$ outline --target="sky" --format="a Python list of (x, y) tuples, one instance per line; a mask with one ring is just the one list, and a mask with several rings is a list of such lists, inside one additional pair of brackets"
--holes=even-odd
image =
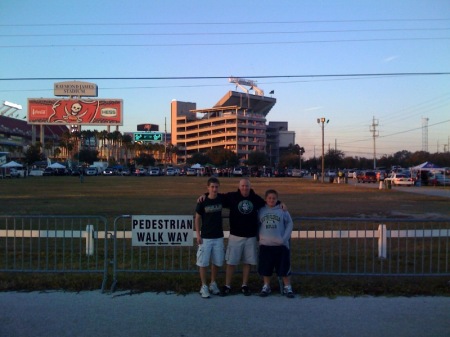
[(324, 125), (325, 151), (336, 148), (347, 156), (374, 158), (404, 150), (415, 152), (428, 148), (429, 153), (448, 151), (450, 136), (450, 0), (308, 1), (304, 0), (276, 1), (214, 1), (208, 0), (120, 1), (2, 0), (0, 4), (0, 99), (24, 106), (18, 118), (25, 117), (28, 98), (54, 98), (53, 83), (75, 79), (98, 84), (98, 98), (123, 98), (124, 114), (122, 132), (135, 132), (137, 124), (150, 123), (159, 125), (160, 130), (170, 132), (170, 103), (173, 99), (197, 103), (197, 110), (212, 107), (230, 90), (237, 90), (227, 79), (231, 76), (253, 79), (267, 95), (272, 89), (277, 102), (267, 116), (267, 121), (288, 121), (289, 129), (296, 132), (296, 143), (306, 149), (305, 158), (322, 155), (322, 128), (316, 119), (323, 117), (330, 121)]

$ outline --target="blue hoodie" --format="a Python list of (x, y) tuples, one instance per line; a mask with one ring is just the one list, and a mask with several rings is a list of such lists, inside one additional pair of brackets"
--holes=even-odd
[(287, 211), (283, 211), (280, 205), (277, 205), (271, 208), (266, 205), (260, 209), (258, 214), (260, 226), (259, 229), (259, 241), (260, 245), (271, 246), (279, 246), (283, 245), (289, 248), (289, 242), (293, 228), (293, 222), (291, 216)]

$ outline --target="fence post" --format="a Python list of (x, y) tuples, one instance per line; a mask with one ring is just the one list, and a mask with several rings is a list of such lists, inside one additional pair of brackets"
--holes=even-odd
[(93, 256), (94, 254), (94, 226), (90, 224), (89, 223), (86, 227), (86, 234), (85, 232), (86, 240), (86, 255), (89, 256)]
[(387, 257), (387, 232), (386, 225), (381, 223), (378, 227), (378, 257), (382, 259), (388, 258)]

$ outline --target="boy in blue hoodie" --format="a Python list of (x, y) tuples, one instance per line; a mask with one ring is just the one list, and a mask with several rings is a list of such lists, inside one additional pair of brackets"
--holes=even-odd
[(272, 189), (266, 191), (265, 196), (266, 205), (260, 209), (258, 214), (260, 226), (259, 229), (259, 258), (258, 273), (263, 277), (264, 283), (260, 296), (265, 297), (271, 293), (270, 280), (274, 270), (283, 280), (284, 287), (283, 294), (292, 299), (294, 296), (290, 282), (290, 248), (289, 244), (291, 235), (293, 228), (293, 222), (291, 216), (287, 211), (283, 211), (279, 204), (277, 206), (278, 196), (278, 192)]

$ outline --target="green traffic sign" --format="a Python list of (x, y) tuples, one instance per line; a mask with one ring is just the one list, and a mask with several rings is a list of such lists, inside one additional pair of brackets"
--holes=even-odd
[(137, 142), (161, 142), (163, 139), (163, 134), (159, 132), (135, 132), (134, 135), (134, 141)]

